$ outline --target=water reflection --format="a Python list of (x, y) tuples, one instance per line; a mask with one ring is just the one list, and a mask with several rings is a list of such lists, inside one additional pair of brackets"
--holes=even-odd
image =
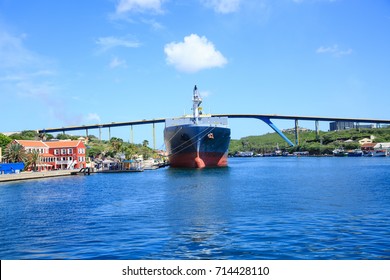
[[(171, 238), (166, 247), (167, 254), (171, 257), (179, 256), (183, 259), (210, 259), (222, 254), (224, 247), (230, 243), (227, 237), (226, 230), (230, 222), (230, 216), (226, 214), (232, 207), (231, 195), (230, 172), (230, 168), (218, 168), (214, 169), (190, 170), (175, 169), (171, 169), (166, 173), (171, 183), (166, 189), (166, 208), (170, 232)], [(174, 250), (175, 254), (170, 253)]]

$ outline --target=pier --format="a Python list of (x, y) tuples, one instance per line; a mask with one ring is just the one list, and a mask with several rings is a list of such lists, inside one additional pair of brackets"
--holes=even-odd
[(19, 181), (26, 180), (39, 179), (55, 177), (69, 176), (73, 170), (55, 170), (57, 171), (52, 171), (32, 172), (25, 172), (8, 174), (4, 174), (0, 176), (0, 183), (4, 182)]

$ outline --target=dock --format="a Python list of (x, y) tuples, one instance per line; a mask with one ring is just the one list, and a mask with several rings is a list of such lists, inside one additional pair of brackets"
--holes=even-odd
[(69, 176), (73, 170), (59, 170), (55, 171), (35, 172), (24, 172), (9, 174), (4, 174), (0, 175), (0, 183), (4, 182), (19, 181), (23, 180), (40, 179), (54, 177)]

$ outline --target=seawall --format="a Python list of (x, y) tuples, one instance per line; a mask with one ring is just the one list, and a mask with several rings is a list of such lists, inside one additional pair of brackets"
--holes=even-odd
[(6, 182), (23, 180), (38, 179), (54, 177), (65, 176), (71, 175), (71, 172), (75, 170), (58, 170), (56, 171), (36, 172), (23, 172), (16, 174), (4, 174), (0, 175), (0, 183), (2, 182)]

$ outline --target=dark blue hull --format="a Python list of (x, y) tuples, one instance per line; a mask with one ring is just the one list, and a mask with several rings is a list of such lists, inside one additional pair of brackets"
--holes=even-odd
[(164, 139), (171, 167), (180, 167), (199, 168), (208, 167), (227, 166), (227, 159), (230, 140), (230, 129), (225, 127), (219, 127), (196, 125), (189, 124), (187, 125), (182, 125), (166, 127), (164, 131)]

